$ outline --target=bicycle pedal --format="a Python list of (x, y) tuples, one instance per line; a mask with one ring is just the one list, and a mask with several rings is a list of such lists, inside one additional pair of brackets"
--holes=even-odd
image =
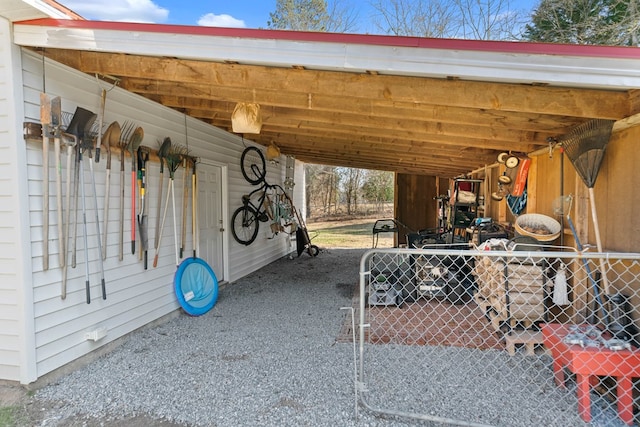
[(268, 220), (269, 219), (267, 214), (266, 213), (262, 213), (260, 214), (259, 214), (258, 218), (260, 222), (267, 222)]

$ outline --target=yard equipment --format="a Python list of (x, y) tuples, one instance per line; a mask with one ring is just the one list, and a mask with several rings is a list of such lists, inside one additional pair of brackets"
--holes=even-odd
[(105, 183), (105, 195), (103, 220), (104, 226), (102, 244), (103, 244), (102, 255), (103, 260), (106, 259), (107, 251), (107, 231), (109, 222), (108, 219), (109, 210), (110, 190), (111, 155), (111, 145), (117, 145), (120, 139), (121, 131), (120, 125), (116, 120), (109, 125), (102, 138), (107, 155)]
[[(555, 214), (560, 217), (566, 215), (567, 222), (574, 238), (578, 251), (583, 251), (583, 245), (582, 245), (570, 215), (571, 207), (572, 207), (573, 195), (561, 196), (553, 201), (553, 209)], [(597, 281), (595, 280), (587, 259), (582, 258), (586, 273), (593, 290), (594, 298), (594, 307), (597, 303), (597, 309), (595, 306), (592, 313), (591, 323), (596, 323), (594, 318), (597, 310), (601, 311), (602, 319), (608, 326), (608, 314), (601, 296)]]
[(61, 141), (60, 143), (62, 114), (61, 107), (61, 97), (54, 97), (51, 101), (51, 127), (54, 137), (54, 154), (55, 162), (56, 184), (56, 200), (57, 216), (58, 240), (59, 266), (62, 268), (65, 264), (65, 254), (64, 231), (63, 217), (62, 196), (62, 173), (60, 161), (61, 149)]
[(171, 140), (169, 137), (165, 137), (162, 143), (159, 143), (158, 156), (160, 164), (160, 168), (158, 190), (158, 200), (157, 204), (156, 225), (155, 230), (154, 249), (157, 251), (160, 238), (160, 225), (161, 209), (161, 205), (163, 194), (163, 183), (164, 169), (165, 159), (168, 152), (171, 146)]
[(90, 141), (84, 136), (88, 134), (96, 118), (95, 114), (81, 107), (77, 107), (73, 118), (67, 129), (67, 133), (74, 135), (77, 139), (79, 149), (78, 152), (78, 174), (79, 178), (78, 183), (80, 187), (82, 207), (83, 224), (84, 236), (83, 234), (84, 244), (85, 268), (85, 279), (86, 299), (88, 305), (91, 302), (90, 291), (88, 241), (87, 236), (86, 206), (84, 180), (83, 159), (84, 151), (90, 148)]
[[(97, 128), (88, 139), (85, 132), (85, 143), (83, 144), (89, 155), (89, 161), (91, 181), (92, 186), (96, 228), (97, 244), (99, 255), (98, 260), (100, 275), (102, 295), (103, 299), (106, 299), (106, 287), (104, 273), (103, 259), (99, 217), (98, 212), (99, 212), (97, 200), (97, 196), (95, 179), (94, 160), (94, 151), (97, 158), (98, 149), (101, 138), (101, 129)], [(91, 142), (95, 140), (95, 146)]]
[(138, 224), (141, 246), (140, 250), (144, 253), (144, 269), (147, 270), (148, 232), (147, 216), (145, 213), (146, 207), (145, 203), (146, 187), (146, 164), (149, 158), (149, 149), (146, 147), (139, 147), (137, 152), (138, 168), (138, 178), (141, 201), (140, 212), (138, 215)]
[(296, 241), (297, 253), (298, 257), (306, 250), (309, 255), (313, 257), (317, 256), (319, 253), (319, 247), (315, 245), (311, 244), (311, 239), (309, 235), (308, 230), (300, 212), (296, 208), (292, 201), (291, 206), (294, 212), (297, 222), (297, 226), (295, 231), (296, 235)]
[(193, 157), (191, 160), (192, 164), (192, 231), (193, 253), (193, 258), (196, 258), (196, 254), (198, 243), (198, 223), (197, 200), (197, 181), (196, 166), (197, 158)]
[(43, 256), (43, 270), (47, 272), (49, 265), (49, 202), (49, 138), (50, 134), (49, 127), (51, 123), (51, 106), (49, 96), (45, 93), (40, 93), (40, 119), (42, 126), (42, 168), (43, 174), (42, 178), (43, 186), (42, 238), (43, 246), (42, 250)]
[(135, 128), (135, 126), (132, 122), (125, 121), (122, 128), (118, 145), (120, 149), (120, 193), (119, 216), (119, 261), (123, 260), (124, 229), (124, 209), (125, 187), (125, 153), (128, 149), (130, 143), (130, 139)]
[(140, 145), (144, 136), (144, 132), (141, 127), (137, 127), (134, 131), (128, 143), (127, 148), (131, 156), (131, 253), (135, 255), (136, 227), (137, 216), (136, 207), (136, 155), (135, 157), (136, 151)]
[[(577, 126), (561, 139), (563, 150), (569, 158), (579, 176), (588, 188), (591, 210), (598, 252), (602, 252), (603, 250), (595, 202), (594, 187), (606, 147), (610, 139), (614, 121), (603, 119), (595, 119)], [(600, 266), (605, 292), (609, 296), (609, 288), (604, 260), (600, 259)]]
[(183, 202), (182, 211), (181, 234), (181, 242), (179, 254), (179, 258), (182, 259), (186, 243), (186, 229), (188, 201), (188, 194), (189, 190), (187, 177), (189, 162), (190, 158), (188, 156), (184, 156), (183, 161), (184, 172), (183, 177)]
[(62, 267), (61, 292), (61, 300), (66, 298), (68, 271), (69, 263), (68, 258), (69, 234), (69, 229), (71, 217), (71, 175), (72, 161), (75, 162), (72, 158), (72, 153), (75, 152), (75, 148), (77, 144), (77, 140), (75, 136), (62, 133), (64, 143), (67, 149), (66, 172), (66, 184), (65, 199), (66, 219), (63, 228), (63, 237), (65, 252), (65, 261)]
[(176, 263), (176, 268), (179, 265), (176, 216), (175, 207), (175, 198), (174, 185), (175, 173), (182, 161), (183, 156), (186, 154), (186, 150), (180, 146), (172, 145), (168, 151), (166, 157), (167, 166), (169, 170), (170, 179), (168, 184), (167, 197), (165, 204), (162, 222), (160, 231), (159, 238), (154, 257), (154, 267), (156, 267), (158, 259), (161, 240), (168, 208), (169, 196), (171, 196), (172, 204), (172, 209), (174, 228), (174, 239)]

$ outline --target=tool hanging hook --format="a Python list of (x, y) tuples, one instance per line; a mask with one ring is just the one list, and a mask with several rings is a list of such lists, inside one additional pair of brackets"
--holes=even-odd
[(553, 157), (553, 152), (554, 148), (558, 145), (557, 139), (553, 137), (547, 137), (549, 157), (551, 160)]
[(102, 75), (103, 79), (100, 79), (100, 78), (97, 73), (94, 74), (97, 84), (98, 82), (98, 86), (102, 88), (100, 82), (104, 80), (104, 79), (108, 79), (113, 81), (110, 88), (108, 89), (102, 89), (108, 92), (109, 92), (113, 89), (119, 84), (120, 80), (119, 78), (113, 76), (107, 75)]

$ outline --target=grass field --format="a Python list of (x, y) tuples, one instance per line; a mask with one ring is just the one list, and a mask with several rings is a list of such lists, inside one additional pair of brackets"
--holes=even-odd
[[(371, 248), (374, 242), (372, 232), (376, 219), (367, 218), (363, 219), (357, 219), (334, 221), (327, 221), (308, 223), (307, 228), (313, 244), (321, 248)], [(393, 233), (380, 233), (378, 236), (377, 247), (382, 248), (386, 248), (393, 247), (394, 242)]]

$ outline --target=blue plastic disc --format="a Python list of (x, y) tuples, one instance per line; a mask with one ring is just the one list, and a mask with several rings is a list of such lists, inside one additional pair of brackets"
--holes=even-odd
[(174, 283), (175, 293), (181, 306), (189, 315), (196, 316), (202, 315), (209, 311), (216, 303), (218, 295), (218, 281), (211, 267), (203, 260), (199, 258), (186, 258), (179, 266), (174, 279)]

